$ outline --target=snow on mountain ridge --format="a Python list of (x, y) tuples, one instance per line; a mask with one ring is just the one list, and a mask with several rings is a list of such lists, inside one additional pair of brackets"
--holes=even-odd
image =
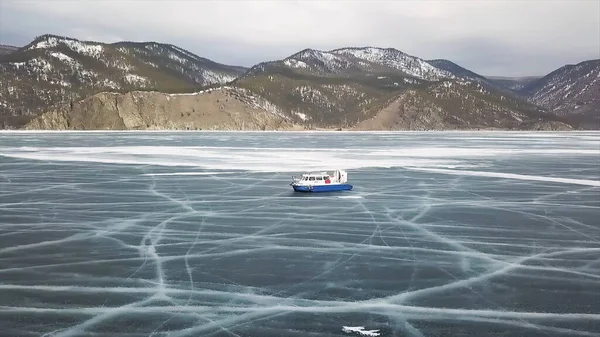
[(284, 59), (283, 64), (290, 68), (305, 69), (317, 72), (336, 73), (352, 69), (368, 72), (372, 71), (375, 66), (381, 66), (397, 70), (410, 76), (425, 80), (434, 81), (445, 79), (453, 79), (458, 78), (450, 72), (436, 67), (424, 60), (407, 54), (392, 48), (362, 47), (349, 47), (327, 51), (311, 49), (305, 49)]
[(162, 45), (155, 43), (144, 45), (144, 48), (152, 53), (146, 56), (159, 57), (166, 57), (175, 63), (167, 63), (166, 67), (177, 71), (189, 77), (197, 83), (204, 85), (224, 84), (234, 80), (243, 72), (236, 70), (230, 69), (226, 71), (222, 69), (228, 67), (223, 65), (222, 67), (214, 62), (215, 68), (211, 69), (213, 65), (210, 60), (202, 58), (175, 46), (166, 44)]
[(352, 63), (345, 58), (333, 54), (329, 52), (312, 49), (305, 49), (285, 59), (284, 60), (284, 64), (295, 68), (310, 68), (313, 70), (322, 71), (330, 73), (337, 73), (338, 71), (347, 69), (351, 67)]
[[(207, 85), (222, 84), (232, 81), (244, 72), (244, 68), (220, 64), (198, 56), (181, 48), (168, 44), (153, 42), (120, 42), (109, 44), (87, 41), (47, 34), (39, 37), (25, 47), (24, 51), (42, 50), (55, 51), (59, 47), (64, 46), (81, 55), (95, 58), (109, 68), (118, 68), (124, 76), (137, 68), (132, 62), (142, 62), (158, 69), (157, 63), (163, 63), (160, 67), (166, 67), (176, 71), (199, 85)], [(124, 55), (135, 57), (134, 61)], [(56, 51), (53, 56), (57, 57)], [(66, 57), (72, 57), (66, 55), (61, 52)], [(67, 60), (63, 56), (63, 61)]]
[(27, 50), (42, 49), (48, 49), (57, 47), (62, 44), (66, 46), (72, 50), (78, 53), (95, 58), (99, 58), (102, 54), (104, 50), (103, 46), (99, 44), (93, 44), (72, 39), (65, 38), (61, 38), (54, 36), (48, 36), (48, 37), (41, 39), (36, 43), (25, 49)]
[(456, 78), (450, 72), (437, 68), (424, 60), (392, 48), (362, 47), (350, 47), (348, 48), (335, 49), (329, 52), (340, 55), (349, 55), (363, 60), (397, 69), (409, 75), (426, 80), (438, 80), (446, 78)]

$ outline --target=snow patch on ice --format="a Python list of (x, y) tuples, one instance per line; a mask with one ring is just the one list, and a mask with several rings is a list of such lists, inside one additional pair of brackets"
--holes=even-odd
[(358, 333), (359, 335), (372, 337), (370, 336), (380, 336), (379, 329), (375, 330), (365, 330), (365, 327), (361, 326), (355, 327), (343, 326), (343, 331), (347, 333)]

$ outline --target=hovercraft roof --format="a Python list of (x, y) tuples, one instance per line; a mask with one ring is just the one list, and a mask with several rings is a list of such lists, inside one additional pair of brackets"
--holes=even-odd
[(303, 177), (307, 176), (311, 177), (309, 176), (328, 176), (330, 175), (326, 172), (310, 172), (312, 173), (308, 173), (302, 174)]

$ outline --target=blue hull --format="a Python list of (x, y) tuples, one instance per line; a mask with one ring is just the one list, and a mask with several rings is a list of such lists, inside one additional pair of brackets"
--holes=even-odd
[(299, 192), (326, 192), (335, 191), (350, 190), (354, 187), (353, 186), (349, 184), (337, 184), (333, 185), (319, 185), (310, 187), (306, 186), (298, 186), (292, 185), (294, 191)]

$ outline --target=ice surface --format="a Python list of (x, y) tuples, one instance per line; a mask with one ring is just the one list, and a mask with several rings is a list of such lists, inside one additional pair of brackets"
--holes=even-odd
[(343, 326), (343, 331), (348, 333), (352, 333), (354, 332), (364, 336), (378, 336), (380, 335), (379, 330), (363, 330), (366, 328), (362, 327), (353, 327)]
[[(600, 132), (537, 133), (493, 132), (327, 132), (0, 132), (0, 335), (5, 336), (566, 336), (600, 336), (600, 186)], [(329, 194), (294, 194), (288, 184), (293, 173), (346, 168), (354, 190)]]

